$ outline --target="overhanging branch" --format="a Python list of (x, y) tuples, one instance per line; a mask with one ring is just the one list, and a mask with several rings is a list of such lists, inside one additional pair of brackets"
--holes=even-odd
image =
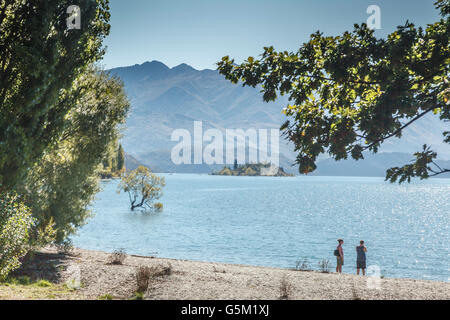
[(435, 106), (428, 109), (423, 112), (415, 117), (398, 129), (396, 130), (392, 133), (384, 137), (378, 139), (373, 142), (367, 146), (363, 147), (362, 151), (369, 149), (378, 143), (383, 142), (388, 139), (398, 134), (404, 129), (425, 115), (434, 110), (441, 107), (440, 104), (439, 106)]

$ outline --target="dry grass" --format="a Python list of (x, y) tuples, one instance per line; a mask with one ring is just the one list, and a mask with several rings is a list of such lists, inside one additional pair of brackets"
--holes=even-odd
[(72, 300), (85, 299), (79, 292), (68, 288), (63, 284), (56, 284), (43, 280), (32, 282), (24, 276), (19, 278), (9, 278), (6, 282), (0, 283), (0, 299), (11, 300), (29, 300), (27, 299), (36, 300)]
[(362, 299), (359, 295), (354, 284), (352, 284), (352, 299), (355, 300), (362, 300)]
[(281, 279), (279, 288), (280, 296), (279, 298), (282, 300), (287, 300), (291, 297), (292, 293), (292, 284), (285, 274)]
[(145, 293), (149, 287), (150, 281), (152, 274), (152, 268), (147, 266), (138, 266), (136, 272), (136, 281), (137, 285), (136, 292), (139, 293)]
[(124, 262), (127, 256), (125, 251), (121, 249), (120, 250), (116, 250), (112, 253), (110, 254), (108, 263), (112, 265), (122, 265)]
[(72, 254), (74, 249), (73, 245), (71, 241), (66, 241), (56, 245), (56, 247), (58, 254), (64, 255), (68, 255)]
[(311, 269), (309, 262), (307, 258), (301, 258), (303, 259), (299, 259), (296, 261), (295, 268), (294, 270), (299, 271), (310, 271)]
[(217, 268), (214, 266), (213, 267), (213, 272), (218, 273), (226, 273), (226, 270), (224, 269), (221, 270)]
[(173, 269), (171, 264), (169, 263), (166, 265), (160, 264), (151, 268), (153, 277), (159, 277), (168, 276), (172, 274)]
[(329, 273), (330, 271), (330, 261), (326, 259), (322, 259), (318, 264), (320, 272), (325, 273)]
[(172, 274), (172, 266), (169, 262), (166, 266), (161, 264), (154, 266), (148, 267), (150, 266), (138, 266), (136, 272), (136, 277), (137, 287), (136, 292), (140, 294), (146, 293), (152, 280), (158, 277), (168, 276)]

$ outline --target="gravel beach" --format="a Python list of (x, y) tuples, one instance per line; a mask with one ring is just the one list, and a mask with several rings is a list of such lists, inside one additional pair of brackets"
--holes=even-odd
[[(27, 275), (35, 279), (47, 279), (55, 283), (75, 283), (80, 280), (74, 294), (62, 298), (67, 299), (97, 299), (104, 295), (109, 295), (115, 299), (128, 299), (133, 296), (136, 290), (136, 269), (140, 266), (149, 266), (155, 269), (170, 270), (164, 274), (157, 274), (152, 279), (144, 298), (153, 300), (168, 299), (249, 299), (261, 300), (285, 298), (290, 299), (359, 299), (364, 300), (383, 299), (450, 299), (450, 283), (409, 279), (379, 279), (379, 283), (370, 283), (371, 278), (347, 274), (323, 273), (316, 271), (299, 271), (275, 268), (182, 260), (128, 255), (121, 266), (109, 264), (110, 254), (105, 252), (76, 249), (69, 255), (61, 255), (53, 248), (48, 248), (38, 252), (32, 262), (24, 264), (17, 274)], [(3, 289), (0, 288), (0, 298)]]

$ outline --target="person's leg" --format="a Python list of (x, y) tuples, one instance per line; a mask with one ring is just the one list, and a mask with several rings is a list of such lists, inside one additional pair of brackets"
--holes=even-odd
[(340, 257), (337, 257), (337, 271), (335, 272), (342, 273), (342, 269), (343, 261)]
[[(357, 275), (359, 275), (359, 270), (361, 269), (357, 268)], [(364, 270), (364, 269), (363, 269)], [(363, 271), (364, 272), (364, 271)]]
[(362, 268), (362, 273), (364, 277), (365, 275), (365, 268)]

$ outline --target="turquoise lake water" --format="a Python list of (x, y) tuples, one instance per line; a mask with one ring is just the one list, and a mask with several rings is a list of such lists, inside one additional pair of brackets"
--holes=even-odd
[(385, 277), (409, 278), (450, 281), (450, 269), (449, 231), (450, 223), (450, 179), (437, 179), (416, 182), (399, 186), (384, 182), (382, 178), (350, 177), (233, 177), (187, 174), (165, 174), (167, 184), (162, 200), (165, 210), (161, 213), (130, 212), (127, 194), (117, 194), (117, 181), (102, 182), (103, 191), (99, 193), (93, 207), (94, 215), (73, 239), (75, 246), (87, 249), (110, 251), (123, 248), (127, 253), (162, 257), (289, 268), (293, 268), (297, 259), (307, 257), (313, 269), (317, 269), (320, 259), (330, 259), (332, 271), (336, 263), (333, 251), (337, 244), (336, 238), (343, 238), (345, 261), (343, 272), (354, 273), (356, 265), (356, 247), (361, 239), (365, 241), (367, 249), (367, 265), (378, 265)]

